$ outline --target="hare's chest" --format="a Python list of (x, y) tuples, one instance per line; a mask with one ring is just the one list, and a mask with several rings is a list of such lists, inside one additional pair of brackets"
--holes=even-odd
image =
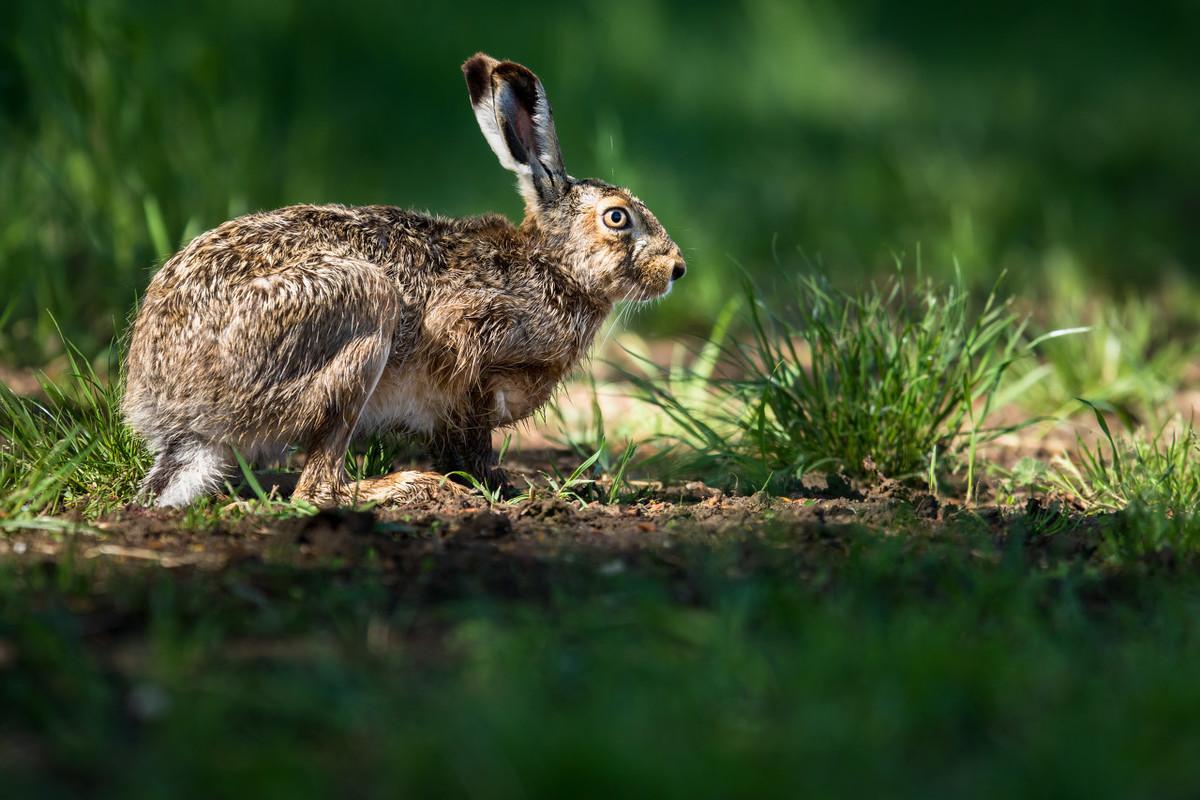
[(533, 374), (508, 374), (495, 376), (488, 383), (486, 396), (491, 398), (491, 415), (495, 425), (507, 425), (527, 418), (549, 401), (558, 383), (557, 378), (541, 373)]

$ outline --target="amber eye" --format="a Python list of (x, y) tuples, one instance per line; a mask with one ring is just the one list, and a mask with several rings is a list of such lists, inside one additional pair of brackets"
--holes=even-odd
[(628, 227), (630, 223), (630, 215), (628, 211), (619, 207), (613, 207), (604, 212), (603, 217), (604, 224), (609, 228), (616, 230)]

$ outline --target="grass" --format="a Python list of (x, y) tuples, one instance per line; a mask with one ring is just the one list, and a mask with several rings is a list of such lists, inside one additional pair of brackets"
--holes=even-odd
[(1137, 504), (1129, 506), (1103, 519), (1100, 527), (1102, 556), (1110, 564), (1142, 564), (1154, 561), (1166, 564), (1173, 568), (1193, 569), (1200, 560), (1200, 516), (1195, 508), (1181, 514), (1166, 514), (1156, 507)]
[(1046, 318), (1051, 328), (1080, 327), (1077, 333), (1047, 342), (1038, 348), (1037, 360), (1026, 360), (1014, 366), (1014, 398), (1027, 412), (1056, 417), (1087, 411), (1076, 399), (1082, 397), (1107, 405), (1124, 418), (1153, 424), (1171, 415), (1170, 405), (1196, 355), (1194, 315), (1187, 309), (1196, 303), (1187, 285), (1175, 285), (1169, 290), (1145, 296), (1135, 294), (1118, 299), (1099, 298), (1069, 269), (1051, 281), (1051, 290), (1034, 313)]
[(1104, 436), (1094, 444), (1080, 440), (1074, 454), (1060, 458), (1045, 474), (1045, 486), (1076, 499), (1100, 519), (1099, 531), (1107, 558), (1114, 563), (1133, 563), (1155, 556), (1191, 564), (1200, 558), (1200, 435), (1189, 421), (1173, 419), (1150, 431), (1142, 429), (1114, 437), (1101, 405), (1088, 402)]
[(383, 434), (369, 437), (362, 441), (354, 442), (348, 451), (345, 466), (347, 474), (355, 480), (382, 476), (397, 469), (397, 464), (401, 464), (410, 459), (420, 451), (414, 442), (402, 436)]
[(800, 279), (793, 292), (798, 314), (792, 318), (764, 306), (758, 297), (748, 294), (750, 341), (726, 347), (726, 370), (737, 378), (699, 381), (709, 396), (697, 403), (692, 379), (681, 392), (676, 381), (633, 376), (643, 399), (661, 408), (679, 427), (673, 438), (698, 455), (693, 463), (709, 470), (725, 468), (756, 485), (797, 480), (810, 471), (840, 472), (859, 477), (885, 476), (906, 479), (961, 468), (973, 483), (976, 445), (1000, 432), (985, 427), (995, 396), (1009, 367), (1028, 350), (1022, 339), (1025, 326), (993, 292), (977, 311), (960, 283), (939, 291), (928, 283), (911, 287), (902, 274), (854, 295), (842, 292), (815, 278)]
[[(149, 466), (149, 453), (124, 424), (120, 411), (120, 379), (108, 383), (98, 376), (88, 360), (73, 346), (66, 344), (68, 375), (60, 382), (41, 377), (41, 397), (20, 397), (0, 383), (0, 519), (71, 511), (87, 518), (133, 500), (139, 479)], [(115, 367), (109, 374), (119, 375)]]
[[(461, 478), (491, 504), (518, 504), (546, 497), (574, 502), (584, 507), (592, 500), (598, 500), (613, 506), (621, 501), (627, 471), (637, 449), (635, 442), (627, 442), (623, 450), (612, 461), (606, 440), (601, 438), (595, 451), (585, 457), (566, 476), (555, 467), (540, 473), (540, 482), (525, 478), (526, 490), (507, 496), (496, 487), (489, 486), (476, 476), (464, 471), (453, 471), (447, 476)], [(603, 479), (608, 483), (606, 490), (600, 486)]]
[(1144, 430), (1125, 436), (1114, 437), (1101, 406), (1089, 402), (1104, 438), (1093, 445), (1080, 438), (1074, 455), (1060, 459), (1052, 478), (1054, 487), (1083, 500), (1091, 509), (1103, 511), (1119, 510), (1134, 506), (1154, 509), (1169, 516), (1192, 514), (1200, 511), (1200, 436), (1191, 423), (1175, 419), (1150, 432)]
[(1082, 505), (1096, 523), (1092, 535), (1101, 545), (1101, 556), (1110, 563), (1128, 565), (1156, 558), (1175, 564), (1194, 564), (1200, 557), (1200, 435), (1191, 422), (1174, 417), (1155, 429), (1132, 429), (1122, 436), (1113, 434), (1108, 417), (1119, 416), (1111, 405), (1083, 401), (1097, 422), (1101, 435), (1093, 442), (1080, 437), (1073, 453), (1058, 457), (1051, 465), (1028, 465), (1026, 481), (1033, 492), (1054, 492)]
[(829, 529), (811, 539), (770, 525), (748, 539), (616, 555), (624, 570), (610, 569), (611, 553), (529, 561), (493, 548), (471, 574), (449, 554), (396, 577), (368, 564), (316, 569), (247, 561), (219, 573), (99, 572), (96, 562), (65, 560), (55, 567), (0, 563), (0, 707), (0, 760), (9, 796), (206, 797), (221, 790), (298, 798), (337, 795), (474, 797), (653, 796), (1008, 797), (1028, 794), (1183, 797), (1200, 778), (1193, 754), (1199, 742), (1200, 605), (1194, 573), (1105, 574), (1080, 561), (1038, 555), (1016, 537), (1003, 547), (966, 525), (937, 536), (885, 537), (854, 527)]

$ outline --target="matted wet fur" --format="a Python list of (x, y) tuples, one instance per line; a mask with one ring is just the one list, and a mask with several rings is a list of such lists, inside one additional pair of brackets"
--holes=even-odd
[(308, 453), (294, 496), (325, 506), (359, 501), (406, 502), (451, 489), (440, 474), (407, 471), (349, 483), (342, 468), (350, 438), (365, 431), (395, 430), (428, 435), (439, 471), (463, 470), (495, 486), (504, 482), (491, 449), (491, 431), (527, 417), (545, 403), (566, 373), (579, 363), (615, 302), (661, 297), (686, 270), (679, 249), (644, 204), (622, 187), (572, 178), (564, 170), (549, 103), (540, 81), (527, 67), (477, 54), (462, 65), (472, 105), (483, 133), (504, 167), (516, 173), (526, 212), (519, 227), (498, 214), (453, 220), (386, 206), (301, 205), (237, 218), (201, 235), (167, 261), (150, 282), (134, 324), (128, 357), (124, 410), (130, 426), (145, 438), (157, 457), (143, 484), (144, 498), (166, 506), (184, 505), (216, 488), (235, 465), (233, 448), (249, 459), (277, 454), (292, 444)]

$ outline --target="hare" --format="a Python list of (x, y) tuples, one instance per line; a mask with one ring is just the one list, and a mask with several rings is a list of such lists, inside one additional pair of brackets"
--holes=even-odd
[[(441, 473), (459, 469), (495, 486), (504, 482), (491, 448), (491, 432), (527, 418), (546, 402), (565, 375), (580, 362), (615, 303), (663, 297), (687, 269), (679, 248), (644, 204), (624, 188), (571, 177), (565, 170), (546, 91), (532, 70), (479, 53), (462, 66), (477, 123), (503, 167), (515, 173), (526, 214), (518, 227), (498, 214), (453, 220), (387, 206), (300, 205), (239, 217), (198, 236), (163, 265), (149, 284), (134, 322), (128, 350), (124, 415), (156, 456), (142, 486), (143, 501), (180, 507), (216, 489), (233, 470), (236, 451), (248, 459), (276, 455), (293, 444), (307, 453), (293, 496), (324, 506), (361, 502), (406, 503), (457, 490)], [(350, 482), (342, 466), (352, 436), (372, 431), (396, 431), (428, 437), (437, 473), (406, 471)]]

